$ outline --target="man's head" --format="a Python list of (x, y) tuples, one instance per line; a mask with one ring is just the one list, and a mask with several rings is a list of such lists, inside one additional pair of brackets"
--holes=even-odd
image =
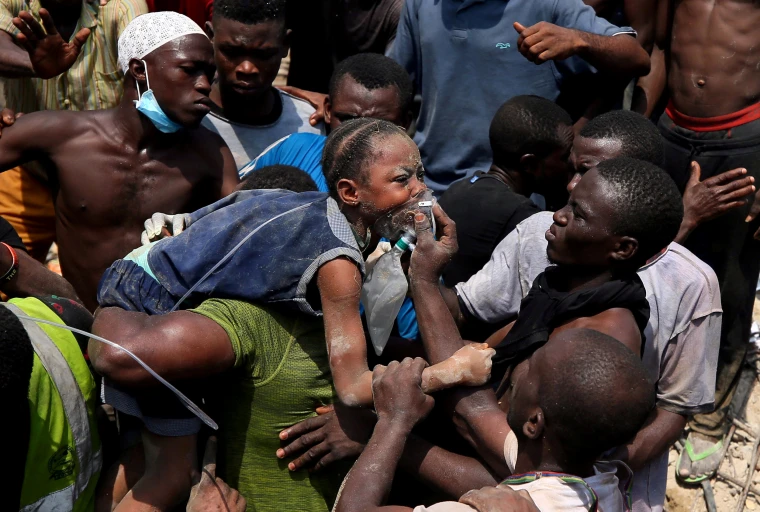
[(137, 16), (123, 31), (118, 41), (119, 63), (126, 76), (126, 87), (131, 98), (136, 87), (138, 95), (143, 96), (150, 88), (160, 109), (172, 121), (188, 128), (197, 127), (210, 109), (209, 95), (214, 74), (213, 49), (207, 37), (192, 20), (183, 15), (172, 12), (157, 12)]
[(0, 423), (0, 433), (7, 439), (12, 439), (5, 451), (5, 459), (15, 470), (9, 473), (10, 481), (5, 482), (4, 489), (8, 490), (0, 500), (1, 508), (5, 510), (18, 510), (29, 439), (30, 415), (28, 401), (28, 393), (33, 364), (33, 349), (26, 331), (18, 318), (7, 308), (0, 304), (0, 395), (2, 399), (4, 415), (11, 420)]
[(594, 118), (586, 124), (574, 139), (570, 156), (570, 163), (575, 174), (567, 188), (571, 191), (581, 178), (583, 174), (603, 161), (622, 156), (641, 160), (658, 166), (662, 165), (664, 148), (658, 129), (646, 117), (631, 111), (615, 110)]
[(603, 162), (588, 172), (572, 191), (567, 205), (554, 214), (554, 223), (547, 232), (547, 255), (553, 263), (598, 271), (610, 270), (613, 274), (634, 272), (649, 259), (672, 242), (678, 232), (683, 216), (683, 204), (676, 185), (666, 173), (653, 164), (629, 158), (615, 158)]
[(408, 73), (395, 61), (382, 55), (366, 53), (353, 56), (341, 62), (336, 68), (331, 78), (328, 96), (325, 101), (325, 121), (334, 131), (342, 122), (352, 119), (368, 117), (385, 120), (407, 129), (412, 120), (413, 85)]
[(279, 189), (287, 190), (300, 193), (301, 192), (317, 191), (318, 187), (312, 178), (304, 171), (298, 168), (291, 166), (278, 164), (264, 167), (255, 171), (239, 185), (238, 190)]
[(537, 193), (553, 196), (564, 191), (570, 176), (567, 161), (573, 138), (571, 118), (562, 108), (547, 99), (536, 96), (523, 95), (514, 97), (501, 106), (492, 121), (489, 133), (494, 165), (503, 169), (508, 169), (521, 172), (533, 182)]
[(240, 95), (252, 99), (260, 98), (269, 91), (276, 77), (282, 60), (288, 54), (290, 30), (286, 27), (285, 12), (286, 0), (215, 0), (213, 22), (206, 22), (206, 30), (213, 43), (219, 86), (223, 93)]
[(336, 199), (345, 213), (360, 217), (364, 225), (368, 226), (384, 214), (406, 203), (426, 189), (423, 181), (424, 173), (418, 148), (401, 127), (387, 121), (368, 118), (360, 118), (343, 123), (329, 135), (323, 152), (322, 167), (331, 195)]
[(590, 329), (571, 329), (553, 334), (548, 342), (515, 367), (510, 376), (508, 423), (519, 441), (518, 463), (523, 460), (521, 471), (539, 469), (525, 467), (524, 461), (538, 465), (546, 457), (552, 457), (561, 466), (567, 463), (580, 467), (590, 464), (604, 452), (630, 440), (642, 426), (655, 404), (655, 388), (638, 356), (617, 340), (605, 334)]

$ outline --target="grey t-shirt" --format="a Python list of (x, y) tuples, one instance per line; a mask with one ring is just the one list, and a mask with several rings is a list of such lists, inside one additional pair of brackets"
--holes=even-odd
[(309, 119), (315, 110), (309, 103), (281, 91), (277, 90), (282, 101), (282, 112), (279, 118), (273, 123), (266, 125), (249, 125), (232, 122), (213, 112), (209, 113), (202, 122), (202, 126), (220, 135), (231, 150), (238, 170), (255, 158), (268, 147), (275, 142), (292, 133), (304, 132), (325, 135), (325, 129), (322, 123), (313, 128), (309, 123)]
[[(691, 415), (712, 410), (713, 406), (722, 313), (718, 280), (713, 270), (684, 247), (674, 242), (657, 259), (640, 269), (638, 273), (645, 287), (650, 309), (650, 319), (645, 331), (646, 341), (642, 360), (651, 377), (656, 383), (658, 407), (677, 414)], [(470, 314), (486, 322), (501, 321), (517, 313), (522, 299), (528, 292), (535, 278), (550, 265), (546, 255), (545, 233), (553, 221), (551, 212), (541, 212), (525, 220), (497, 246), (490, 260), (479, 273), (454, 288)], [(634, 478), (633, 498), (635, 511), (662, 510), (665, 498), (667, 451), (637, 472)]]

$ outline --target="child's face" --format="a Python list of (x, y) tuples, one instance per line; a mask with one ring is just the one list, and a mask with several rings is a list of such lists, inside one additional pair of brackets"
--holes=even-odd
[(366, 179), (357, 184), (358, 197), (362, 216), (373, 222), (382, 215), (406, 203), (426, 189), (423, 179), (424, 173), (418, 149), (411, 139), (403, 136), (393, 136), (377, 141), (375, 150), (366, 170)]

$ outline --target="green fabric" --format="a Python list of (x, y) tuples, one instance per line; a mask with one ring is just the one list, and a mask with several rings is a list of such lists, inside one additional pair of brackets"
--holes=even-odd
[(219, 434), (218, 474), (247, 499), (249, 511), (327, 511), (331, 509), (345, 472), (343, 467), (314, 473), (289, 471), (286, 461), (278, 459), (274, 453), (280, 446), (279, 431), (314, 415), (316, 407), (334, 402), (335, 394), (331, 379), (322, 320), (292, 311), (281, 311), (235, 300), (211, 299), (205, 301), (194, 311), (215, 321), (227, 332), (235, 353), (235, 368), (230, 371), (211, 401), (212, 408), (218, 410)]
[[(80, 469), (75, 444), (57, 388), (35, 353), (29, 391), (30, 423), (30, 438), (21, 497), (21, 507), (27, 506), (55, 492), (74, 484)], [(70, 331), (43, 324), (38, 324), (56, 345), (68, 363), (87, 404), (93, 455), (100, 450), (100, 443), (95, 415), (96, 399), (95, 383), (77, 342)], [(31, 317), (63, 323), (45, 304), (34, 298), (9, 300)], [(95, 494), (99, 471), (91, 478), (85, 491), (81, 493), (73, 508), (74, 512), (94, 510)]]

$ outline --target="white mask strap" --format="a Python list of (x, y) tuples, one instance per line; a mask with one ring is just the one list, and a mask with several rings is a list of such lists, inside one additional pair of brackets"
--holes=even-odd
[[(149, 79), (147, 67), (147, 63), (143, 60), (141, 60), (144, 66), (146, 79), (147, 88), (146, 92), (151, 89), (150, 88)], [(140, 91), (139, 84), (136, 80), (135, 84), (137, 88), (138, 96), (138, 101), (140, 101), (142, 95)]]

